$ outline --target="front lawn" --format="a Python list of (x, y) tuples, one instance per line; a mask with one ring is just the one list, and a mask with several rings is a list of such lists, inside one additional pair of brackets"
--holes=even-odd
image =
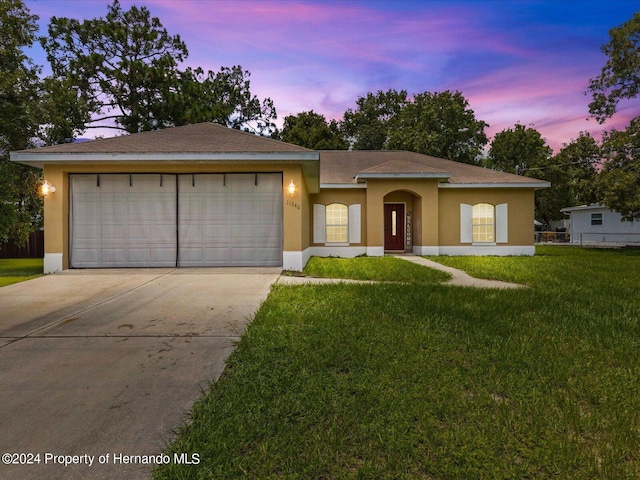
[(347, 259), (336, 258), (311, 257), (305, 267), (304, 274), (317, 277), (330, 278), (383, 281), (433, 284), (446, 281), (451, 277), (448, 273), (414, 264), (394, 257), (360, 257)]
[(28, 280), (43, 275), (43, 259), (25, 258), (19, 259), (0, 259), (0, 287)]
[(360, 284), (275, 286), (228, 362), (227, 370), (194, 407), (189, 424), (182, 429), (169, 452), (199, 453), (199, 465), (164, 465), (154, 473), (157, 479), (215, 478), (342, 479), (464, 479), (495, 478), (630, 479), (640, 475), (640, 252), (584, 250), (567, 247), (544, 247), (536, 257), (434, 258), (478, 276), (529, 284), (530, 289), (492, 290), (429, 284)]

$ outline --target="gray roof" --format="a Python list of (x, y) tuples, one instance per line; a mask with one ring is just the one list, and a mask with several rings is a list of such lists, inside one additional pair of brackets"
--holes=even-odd
[(517, 186), (532, 186), (542, 188), (549, 186), (548, 182), (536, 179), (498, 171), (412, 152), (400, 151), (320, 151), (320, 176), (321, 184), (353, 184), (357, 183), (356, 177), (364, 173), (388, 173), (389, 177), (398, 176), (410, 176), (410, 174), (429, 174), (433, 177), (448, 178), (448, 184), (501, 184)]
[(318, 180), (318, 157), (320, 161), (320, 185), (356, 185), (358, 181), (375, 178), (438, 178), (444, 186), (493, 186), (506, 186), (542, 188), (550, 186), (548, 182), (412, 152), (402, 151), (315, 151), (299, 146), (244, 132), (213, 123), (200, 123), (190, 125), (83, 142), (50, 146), (11, 153), (11, 160), (40, 167), (46, 162), (85, 162), (122, 161), (130, 162), (143, 161), (258, 161), (281, 160), (300, 161), (303, 165), (306, 177)]
[(313, 152), (306, 148), (229, 128), (225, 126), (213, 123), (200, 123), (183, 126), (82, 142), (63, 144), (22, 151), (31, 153), (50, 154), (64, 153), (73, 154), (114, 153), (255, 153), (306, 152)]

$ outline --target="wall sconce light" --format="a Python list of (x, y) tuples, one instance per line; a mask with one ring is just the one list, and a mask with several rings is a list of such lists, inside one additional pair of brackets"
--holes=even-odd
[(292, 196), (293, 196), (296, 190), (296, 186), (292, 179), (288, 186), (288, 191), (291, 197)]
[(47, 196), (49, 193), (53, 193), (57, 190), (56, 189), (51, 183), (46, 180), (45, 180), (41, 187), (41, 192), (43, 196)]

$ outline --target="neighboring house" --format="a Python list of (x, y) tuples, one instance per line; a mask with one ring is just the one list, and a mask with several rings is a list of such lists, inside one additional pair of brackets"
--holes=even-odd
[(44, 179), (57, 189), (45, 197), (45, 273), (73, 268), (227, 266), (276, 266), (301, 271), (311, 255), (351, 257), (362, 254), (381, 257), (386, 251), (436, 255), (534, 255), (534, 190), (550, 186), (547, 182), (418, 154), (399, 151), (316, 151), (208, 123), (204, 123), (80, 143), (59, 145), (10, 153), (13, 161), (44, 168)]
[(607, 245), (613, 245), (640, 244), (640, 222), (634, 221), (621, 221), (621, 215), (605, 206), (596, 204), (564, 208), (560, 211), (570, 216), (570, 230), (571, 243), (583, 245), (592, 245), (596, 244)]

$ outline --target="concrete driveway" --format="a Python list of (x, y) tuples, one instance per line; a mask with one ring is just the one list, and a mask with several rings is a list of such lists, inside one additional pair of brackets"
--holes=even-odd
[[(6, 454), (0, 464), (0, 479), (66, 479), (149, 478), (152, 467), (138, 462), (167, 461), (156, 456), (172, 437), (172, 431), (186, 420), (186, 414), (211, 379), (217, 379), (223, 370), (225, 361), (251, 318), (279, 276), (280, 268), (72, 270), (0, 288), (0, 454), (15, 453), (11, 461), (36, 463), (28, 465), (6, 465)], [(193, 452), (185, 452), (184, 460), (194, 460)], [(61, 462), (78, 462), (64, 466)]]

